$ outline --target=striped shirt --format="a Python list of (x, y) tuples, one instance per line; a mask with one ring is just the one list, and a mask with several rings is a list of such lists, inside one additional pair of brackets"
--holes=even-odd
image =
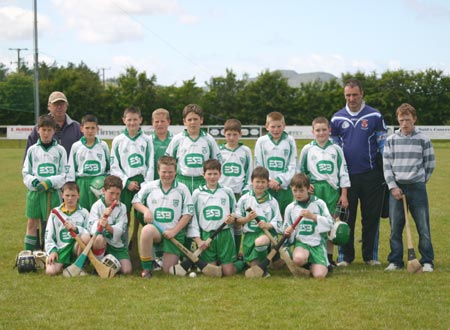
[(423, 182), (428, 182), (435, 167), (435, 159), (434, 150), (430, 139), (421, 132), (414, 130), (411, 135), (403, 135), (399, 129), (392, 135), (388, 137), (385, 144), (383, 158), (385, 179), (388, 185), (389, 189), (398, 188), (397, 183), (404, 184), (409, 184)]

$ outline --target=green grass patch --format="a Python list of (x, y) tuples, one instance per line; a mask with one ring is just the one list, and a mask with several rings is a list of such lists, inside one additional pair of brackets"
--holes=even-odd
[[(137, 273), (106, 280), (93, 276), (67, 279), (60, 276), (49, 278), (41, 272), (33, 274), (19, 274), (13, 267), (16, 254), (22, 249), (26, 223), (24, 211), (26, 190), (22, 182), (21, 171), (24, 144), (15, 145), (17, 141), (0, 142), (0, 155), (2, 192), (0, 196), (1, 225), (0, 290), (0, 329), (47, 329), (56, 328), (79, 329), (97, 329), (103, 327), (120, 329), (308, 329), (450, 329), (448, 310), (450, 303), (450, 242), (448, 238), (450, 231), (450, 205), (447, 193), (450, 171), (449, 143), (445, 141), (434, 142), (437, 158), (437, 168), (428, 186), (431, 211), (432, 238), (434, 243), (436, 268), (434, 273), (411, 275), (404, 270), (393, 273), (383, 273), (389, 251), (389, 222), (385, 219), (381, 220), (380, 257), (384, 267), (371, 267), (363, 264), (359, 245), (355, 263), (345, 269), (338, 269), (325, 280), (294, 278), (285, 270), (271, 271), (272, 277), (265, 279), (248, 279), (241, 275), (230, 278), (217, 279), (200, 276), (196, 278), (177, 278), (157, 272), (151, 280), (142, 280)], [(360, 233), (360, 223), (356, 229), (356, 238)], [(413, 237), (416, 247), (418, 241), (415, 232)], [(298, 141), (299, 148), (308, 141)]]

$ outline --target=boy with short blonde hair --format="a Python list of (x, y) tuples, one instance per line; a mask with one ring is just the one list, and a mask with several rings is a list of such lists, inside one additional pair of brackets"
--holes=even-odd
[(168, 146), (173, 138), (173, 135), (169, 128), (171, 120), (169, 111), (163, 108), (159, 108), (154, 110), (152, 114), (152, 124), (154, 131), (150, 136), (150, 140), (152, 144), (154, 152), (154, 180), (159, 179), (159, 175), (157, 170), (158, 166), (158, 161), (160, 157), (164, 156)]
[(297, 147), (294, 138), (288, 135), (284, 130), (286, 126), (284, 116), (279, 112), (270, 112), (266, 118), (266, 128), (268, 132), (266, 135), (259, 137), (255, 145), (255, 166), (262, 166), (268, 169), (269, 173), (269, 192), (278, 201), (281, 213), (283, 214), (286, 207), (292, 200), (292, 193), (289, 187), (290, 181), (295, 174), (296, 168)]
[(89, 114), (84, 116), (81, 121), (81, 130), (84, 136), (72, 146), (68, 162), (69, 170), (67, 177), (67, 181), (76, 181), (80, 190), (80, 198), (79, 202), (80, 206), (85, 208), (89, 211), (98, 198), (94, 192), (96, 189), (99, 190), (103, 187), (96, 185), (97, 182), (103, 182), (105, 176), (109, 174), (110, 170), (110, 152), (107, 143), (96, 136), (99, 130), (97, 118), (93, 115)]

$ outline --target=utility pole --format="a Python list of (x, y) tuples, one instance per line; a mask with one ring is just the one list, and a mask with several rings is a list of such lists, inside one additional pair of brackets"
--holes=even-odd
[(38, 70), (39, 66), (38, 59), (38, 35), (37, 12), (37, 0), (34, 0), (33, 4), (34, 18), (33, 25), (34, 29), (34, 86), (34, 106), (35, 122), (37, 125), (39, 114), (39, 109), (40, 105), (39, 100), (39, 81)]
[(17, 51), (17, 72), (21, 71), (20, 70), (21, 65), (21, 61), (20, 52), (23, 50), (28, 50), (28, 48), (9, 48), (9, 50), (13, 51)]
[(99, 70), (103, 71), (102, 72), (102, 78), (103, 86), (105, 89), (105, 70), (109, 70), (112, 68), (108, 67), (110, 68), (100, 68)]

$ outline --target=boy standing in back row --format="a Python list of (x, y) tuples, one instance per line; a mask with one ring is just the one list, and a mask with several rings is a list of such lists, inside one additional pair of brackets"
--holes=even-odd
[(270, 112), (266, 118), (266, 124), (267, 134), (258, 138), (255, 147), (255, 166), (261, 166), (267, 168), (269, 172), (269, 193), (278, 201), (281, 214), (283, 214), (287, 205), (292, 202), (293, 198), (292, 193), (289, 187), (290, 182), (295, 173), (296, 165), (297, 150), (295, 140), (284, 131), (285, 127), (285, 123), (284, 116), (279, 112)]
[(173, 138), (173, 134), (168, 129), (170, 125), (170, 114), (168, 110), (162, 108), (158, 108), (152, 112), (152, 124), (154, 131), (150, 136), (150, 140), (153, 148), (154, 154), (154, 180), (159, 179), (159, 174), (157, 170), (158, 166), (158, 160), (163, 156), (164, 156), (168, 146)]
[(384, 171), (384, 176), (390, 190), (389, 213), (391, 228), (390, 243), (391, 251), (388, 257), (389, 264), (385, 271), (392, 271), (404, 267), (402, 234), (405, 223), (405, 218), (402, 199), (405, 196), (419, 234), (419, 251), (422, 257), (420, 261), (424, 272), (432, 272), (434, 268), (434, 253), (431, 240), (428, 199), (426, 188), (426, 184), (429, 180), (435, 167), (434, 149), (429, 138), (415, 128), (415, 123), (417, 119), (416, 110), (410, 104), (404, 103), (397, 110), (396, 114), (400, 129), (387, 138), (383, 155)]
[[(250, 148), (239, 142), (241, 135), (241, 122), (236, 119), (228, 119), (224, 125), (224, 132), (226, 143), (219, 146), (223, 161), (222, 166), (222, 174), (219, 181), (220, 184), (231, 189), (235, 196), (236, 200), (239, 200), (240, 196), (251, 189), (250, 182), (253, 165), (252, 156)], [(242, 234), (242, 226), (236, 223), (234, 225), (234, 234), (237, 253), (239, 253)]]
[[(348, 207), (347, 191), (350, 186), (350, 182), (345, 158), (341, 148), (330, 140), (330, 132), (329, 121), (323, 117), (318, 117), (313, 120), (312, 125), (313, 134), (315, 138), (312, 142), (304, 146), (300, 154), (297, 171), (305, 174), (309, 177), (311, 184), (310, 186), (313, 194), (325, 202), (331, 215), (335, 210), (336, 204), (340, 204), (344, 208)], [(327, 240), (328, 260), (332, 266), (337, 266), (333, 260), (333, 246), (332, 242)]]
[(82, 118), (81, 125), (81, 129), (84, 135), (80, 140), (73, 144), (68, 161), (69, 167), (69, 171), (67, 177), (67, 181), (76, 181), (79, 187), (80, 193), (79, 205), (89, 211), (98, 198), (90, 188), (95, 179), (100, 179), (103, 181), (105, 176), (109, 174), (110, 168), (110, 159), (109, 148), (106, 142), (96, 137), (99, 128), (97, 118), (93, 115), (87, 115)]
[(53, 139), (56, 128), (56, 121), (49, 115), (43, 115), (38, 118), (37, 129), (39, 136), (37, 143), (33, 145), (28, 149), (24, 160), (22, 172), (24, 185), (27, 187), (26, 208), (26, 215), (28, 219), (24, 247), (25, 250), (35, 250), (37, 242), (37, 233), (40, 219), (45, 219), (46, 223), (51, 208), (58, 206), (61, 202), (61, 189), (66, 180), (67, 162), (66, 150)]

